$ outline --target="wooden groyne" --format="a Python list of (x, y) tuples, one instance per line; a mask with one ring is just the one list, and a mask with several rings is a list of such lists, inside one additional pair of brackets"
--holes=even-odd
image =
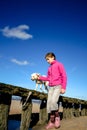
[[(20, 130), (28, 130), (30, 125), (32, 109), (32, 99), (39, 99), (41, 100), (40, 109), (39, 118), (39, 122), (37, 123), (41, 124), (45, 123), (47, 120), (48, 116), (46, 111), (46, 107), (47, 95), (46, 93), (42, 93), (37, 91), (24, 88), (17, 86), (12, 85), (3, 83), (0, 83), (0, 130), (8, 130), (8, 118), (11, 102), (13, 94), (15, 96), (20, 96), (22, 99), (22, 106), (21, 119)], [(87, 116), (87, 101), (74, 98), (72, 98), (60, 96), (58, 103), (59, 107), (59, 110), (61, 118), (71, 118), (81, 116)]]

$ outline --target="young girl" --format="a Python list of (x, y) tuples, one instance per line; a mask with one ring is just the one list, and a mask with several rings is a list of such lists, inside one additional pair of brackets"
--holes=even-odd
[(46, 127), (46, 129), (49, 129), (54, 127), (56, 128), (60, 127), (60, 118), (58, 112), (58, 101), (60, 93), (64, 94), (66, 90), (67, 77), (66, 74), (63, 64), (57, 61), (56, 58), (55, 54), (51, 52), (49, 53), (47, 53), (45, 57), (46, 60), (50, 65), (48, 69), (47, 75), (46, 77), (40, 76), (38, 74), (38, 80), (49, 81), (49, 89), (48, 93), (47, 106), (47, 112), (50, 118), (50, 119)]

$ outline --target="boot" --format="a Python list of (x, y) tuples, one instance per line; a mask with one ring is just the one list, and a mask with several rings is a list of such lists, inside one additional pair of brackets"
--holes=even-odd
[(47, 130), (55, 127), (54, 122), (55, 124), (55, 115), (50, 115), (50, 119), (46, 127)]
[(59, 128), (60, 126), (60, 117), (58, 111), (55, 111), (55, 128)]

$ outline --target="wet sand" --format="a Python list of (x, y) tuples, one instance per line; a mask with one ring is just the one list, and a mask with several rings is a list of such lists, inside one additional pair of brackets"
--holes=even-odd
[[(65, 119), (61, 120), (61, 127), (57, 129), (54, 128), (50, 130), (87, 130), (87, 116), (82, 116), (80, 117), (76, 117), (72, 119)], [(47, 125), (37, 125), (39, 126), (34, 126), (32, 130), (45, 130), (45, 126)]]

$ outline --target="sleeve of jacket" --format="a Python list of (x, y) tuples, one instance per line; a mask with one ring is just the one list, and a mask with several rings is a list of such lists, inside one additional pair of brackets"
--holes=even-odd
[(59, 67), (61, 78), (62, 85), (62, 89), (65, 89), (66, 90), (67, 81), (67, 77), (65, 69), (63, 65), (63, 64), (60, 63)]
[(48, 77), (42, 76), (40, 76), (39, 79), (43, 81), (48, 81)]

